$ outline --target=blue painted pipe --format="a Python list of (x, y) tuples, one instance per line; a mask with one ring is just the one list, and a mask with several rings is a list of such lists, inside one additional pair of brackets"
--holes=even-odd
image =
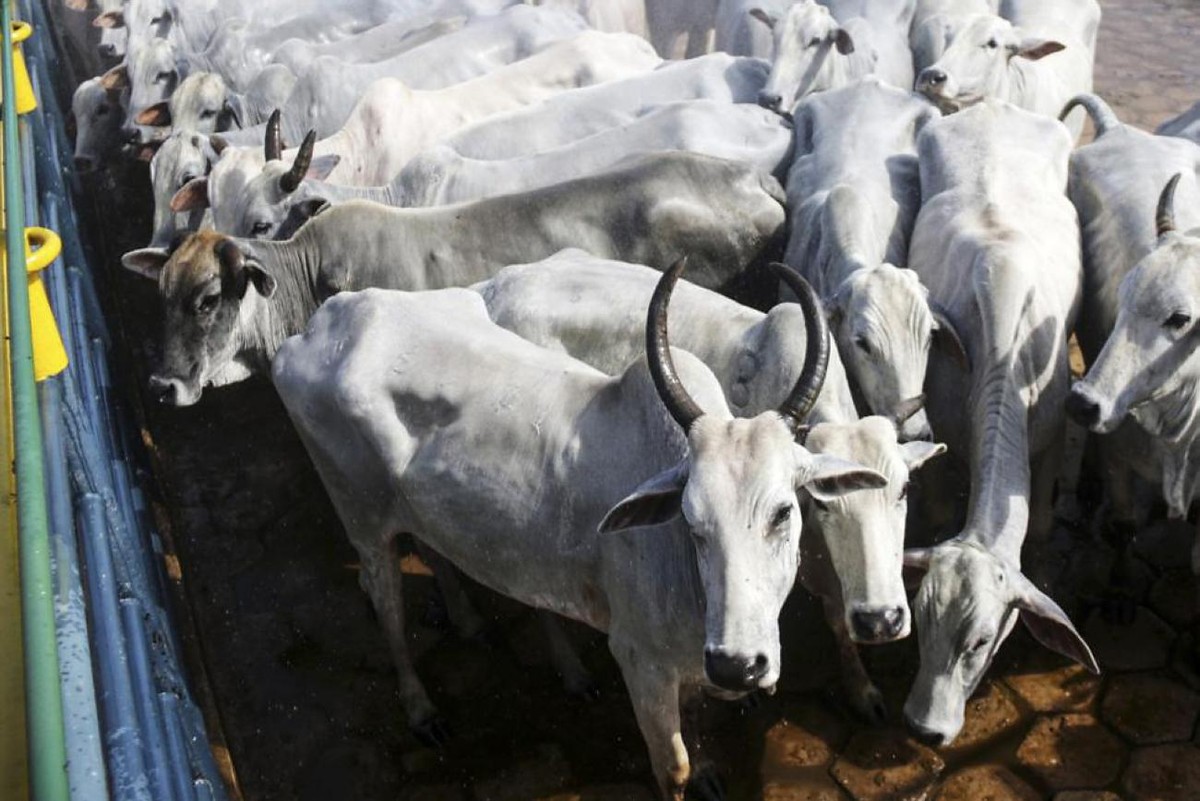
[(143, 736), (142, 740), (147, 756), (147, 766), (154, 798), (166, 801), (182, 801), (175, 796), (173, 785), (169, 777), (172, 767), (165, 728), (162, 719), (155, 679), (152, 673), (141, 604), (134, 596), (120, 599), (121, 614), (130, 674), (134, 691), (135, 707)]

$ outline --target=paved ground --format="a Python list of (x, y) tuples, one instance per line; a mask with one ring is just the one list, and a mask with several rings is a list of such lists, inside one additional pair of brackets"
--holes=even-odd
[[(568, 699), (550, 668), (529, 614), (480, 590), (477, 599), (493, 618), (492, 643), (464, 642), (425, 624), (412, 626), (422, 673), (458, 736), (443, 754), (423, 749), (406, 733), (384, 642), (357, 584), (357, 567), (318, 481), (268, 384), (255, 381), (208, 395), (198, 408), (148, 411), (146, 438), (156, 460), (159, 493), (173, 533), (223, 729), (246, 799), (453, 801), (624, 801), (649, 798), (647, 758), (619, 677), (600, 637), (577, 627), (571, 631), (602, 689), (600, 701)], [(1019, 631), (1005, 647), (992, 677), (971, 703), (966, 728), (953, 748), (936, 753), (909, 741), (897, 725), (877, 730), (856, 724), (839, 695), (831, 640), (812, 601), (799, 592), (784, 614), (786, 670), (779, 693), (752, 710), (710, 702), (696, 714), (710, 734), (705, 751), (723, 768), (731, 800), (1011, 799), (1189, 801), (1200, 798), (1200, 751), (1193, 742), (1200, 701), (1196, 662), (1196, 586), (1187, 568), (1190, 535), (1186, 527), (1158, 524), (1138, 539), (1139, 608), (1133, 625), (1106, 624), (1097, 604), (1113, 553), (1086, 531), (1058, 533), (1059, 592), (1106, 669), (1099, 680), (1046, 654)], [(1123, 118), (1149, 128), (1187, 107), (1200, 92), (1200, 4), (1193, 0), (1115, 0), (1105, 3), (1096, 86)], [(129, 345), (129, 380), (143, 381), (155, 299), (144, 281), (116, 271), (115, 317)], [(101, 252), (116, 254), (145, 241), (146, 198), (93, 185), (100, 208)], [(866, 653), (869, 668), (884, 690), (895, 723), (916, 663), (912, 640)], [(422, 620), (430, 581), (411, 561), (409, 619)], [(145, 185), (145, 175), (134, 173), (119, 185)], [(141, 220), (135, 231), (117, 221)]]

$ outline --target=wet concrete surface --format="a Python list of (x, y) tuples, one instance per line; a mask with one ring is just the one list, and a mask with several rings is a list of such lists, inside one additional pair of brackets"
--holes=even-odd
[[(155, 463), (156, 493), (175, 545), (221, 730), (237, 772), (238, 790), (246, 799), (452, 801), (651, 801), (648, 761), (622, 682), (600, 635), (569, 623), (568, 629), (601, 688), (599, 700), (572, 699), (561, 689), (529, 611), (480, 589), (473, 595), (490, 620), (489, 638), (467, 642), (425, 621), (431, 581), (415, 560), (408, 560), (407, 609), (418, 668), (456, 735), (444, 752), (425, 749), (407, 731), (385, 642), (357, 582), (356, 558), (269, 382), (257, 379), (206, 395), (200, 406), (182, 410), (145, 407), (145, 437)], [(785, 668), (779, 692), (753, 708), (707, 700), (694, 712), (707, 760), (719, 768), (730, 799), (782, 801), (857, 799), (1013, 799), (1182, 801), (1200, 798), (1200, 752), (1193, 740), (1200, 707), (1195, 583), (1188, 568), (1190, 528), (1159, 521), (1139, 535), (1137, 612), (1131, 624), (1113, 624), (1105, 615), (1103, 588), (1114, 553), (1087, 527), (1057, 531), (1052, 550), (1057, 597), (1088, 638), (1106, 672), (1098, 679), (1035, 646), (1021, 630), (1013, 635), (969, 709), (966, 728), (953, 747), (934, 752), (905, 737), (899, 712), (916, 667), (915, 639), (864, 651), (867, 666), (886, 696), (891, 723), (881, 728), (859, 724), (840, 695), (835, 651), (817, 605), (799, 589), (783, 615)], [(1192, 0), (1115, 0), (1105, 2), (1095, 86), (1125, 120), (1152, 128), (1200, 97), (1200, 4)], [(110, 311), (125, 348), (125, 378), (143, 387), (156, 323), (154, 291), (147, 281), (120, 270), (116, 255), (148, 239), (146, 197), (126, 188), (148, 183), (142, 166), (114, 185), (93, 185), (99, 250), (110, 255)]]

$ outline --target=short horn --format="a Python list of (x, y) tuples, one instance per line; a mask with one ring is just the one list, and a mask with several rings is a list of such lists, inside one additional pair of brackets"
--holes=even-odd
[(279, 187), (285, 193), (290, 193), (296, 190), (307, 173), (311, 165), (316, 138), (315, 130), (310, 130), (301, 145), (291, 169), (279, 178)]
[(686, 257), (679, 260), (664, 272), (657, 284), (651, 299), (647, 318), (646, 341), (648, 364), (653, 382), (667, 410), (686, 433), (704, 412), (685, 389), (675, 370), (669, 347), (667, 310), (673, 290), (686, 266)]
[(283, 148), (281, 130), (281, 113), (279, 109), (275, 109), (271, 114), (266, 125), (266, 132), (264, 144), (265, 157), (267, 161), (281, 160)]
[(1159, 199), (1156, 214), (1156, 236), (1161, 237), (1176, 230), (1174, 207), (1174, 197), (1176, 188), (1183, 174), (1177, 172), (1167, 183), (1163, 189)]
[(778, 410), (795, 430), (799, 430), (814, 406), (823, 385), (830, 355), (829, 330), (820, 301), (811, 285), (794, 269), (784, 264), (772, 263), (771, 268), (779, 279), (789, 286), (796, 295), (805, 317), (806, 335), (806, 348), (804, 365), (793, 389)]
[(898, 428), (910, 419), (924, 407), (926, 400), (926, 395), (923, 393), (914, 397), (901, 401), (893, 411), (890, 417)]

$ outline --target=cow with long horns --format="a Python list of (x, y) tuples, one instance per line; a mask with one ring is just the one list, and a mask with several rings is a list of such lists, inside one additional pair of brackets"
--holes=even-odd
[[(479, 294), (455, 289), (415, 294), (375, 291), (337, 295), (316, 312), (306, 333), (284, 342), (274, 361), (273, 379), (363, 563), (362, 582), (379, 612), (399, 671), (402, 696), (411, 725), (424, 732), (438, 725), (436, 712), (416, 674), (406, 646), (395, 533), (407, 530), (492, 590), (607, 631), (610, 649), (620, 665), (663, 797), (681, 801), (692, 773), (680, 723), (680, 690), (700, 686), (735, 695), (774, 687), (780, 674), (779, 613), (796, 577), (801, 525), (798, 490), (828, 502), (849, 492), (887, 483), (879, 473), (836, 458), (812, 454), (795, 440), (821, 387), (828, 356), (828, 332), (811, 290), (800, 296), (809, 327), (805, 368), (779, 408), (748, 419), (733, 418), (713, 373), (689, 353), (669, 349), (666, 310), (683, 262), (664, 273), (651, 301), (646, 327), (647, 355), (613, 378), (560, 353), (542, 348), (492, 324)], [(630, 476), (651, 477), (629, 493)]]

